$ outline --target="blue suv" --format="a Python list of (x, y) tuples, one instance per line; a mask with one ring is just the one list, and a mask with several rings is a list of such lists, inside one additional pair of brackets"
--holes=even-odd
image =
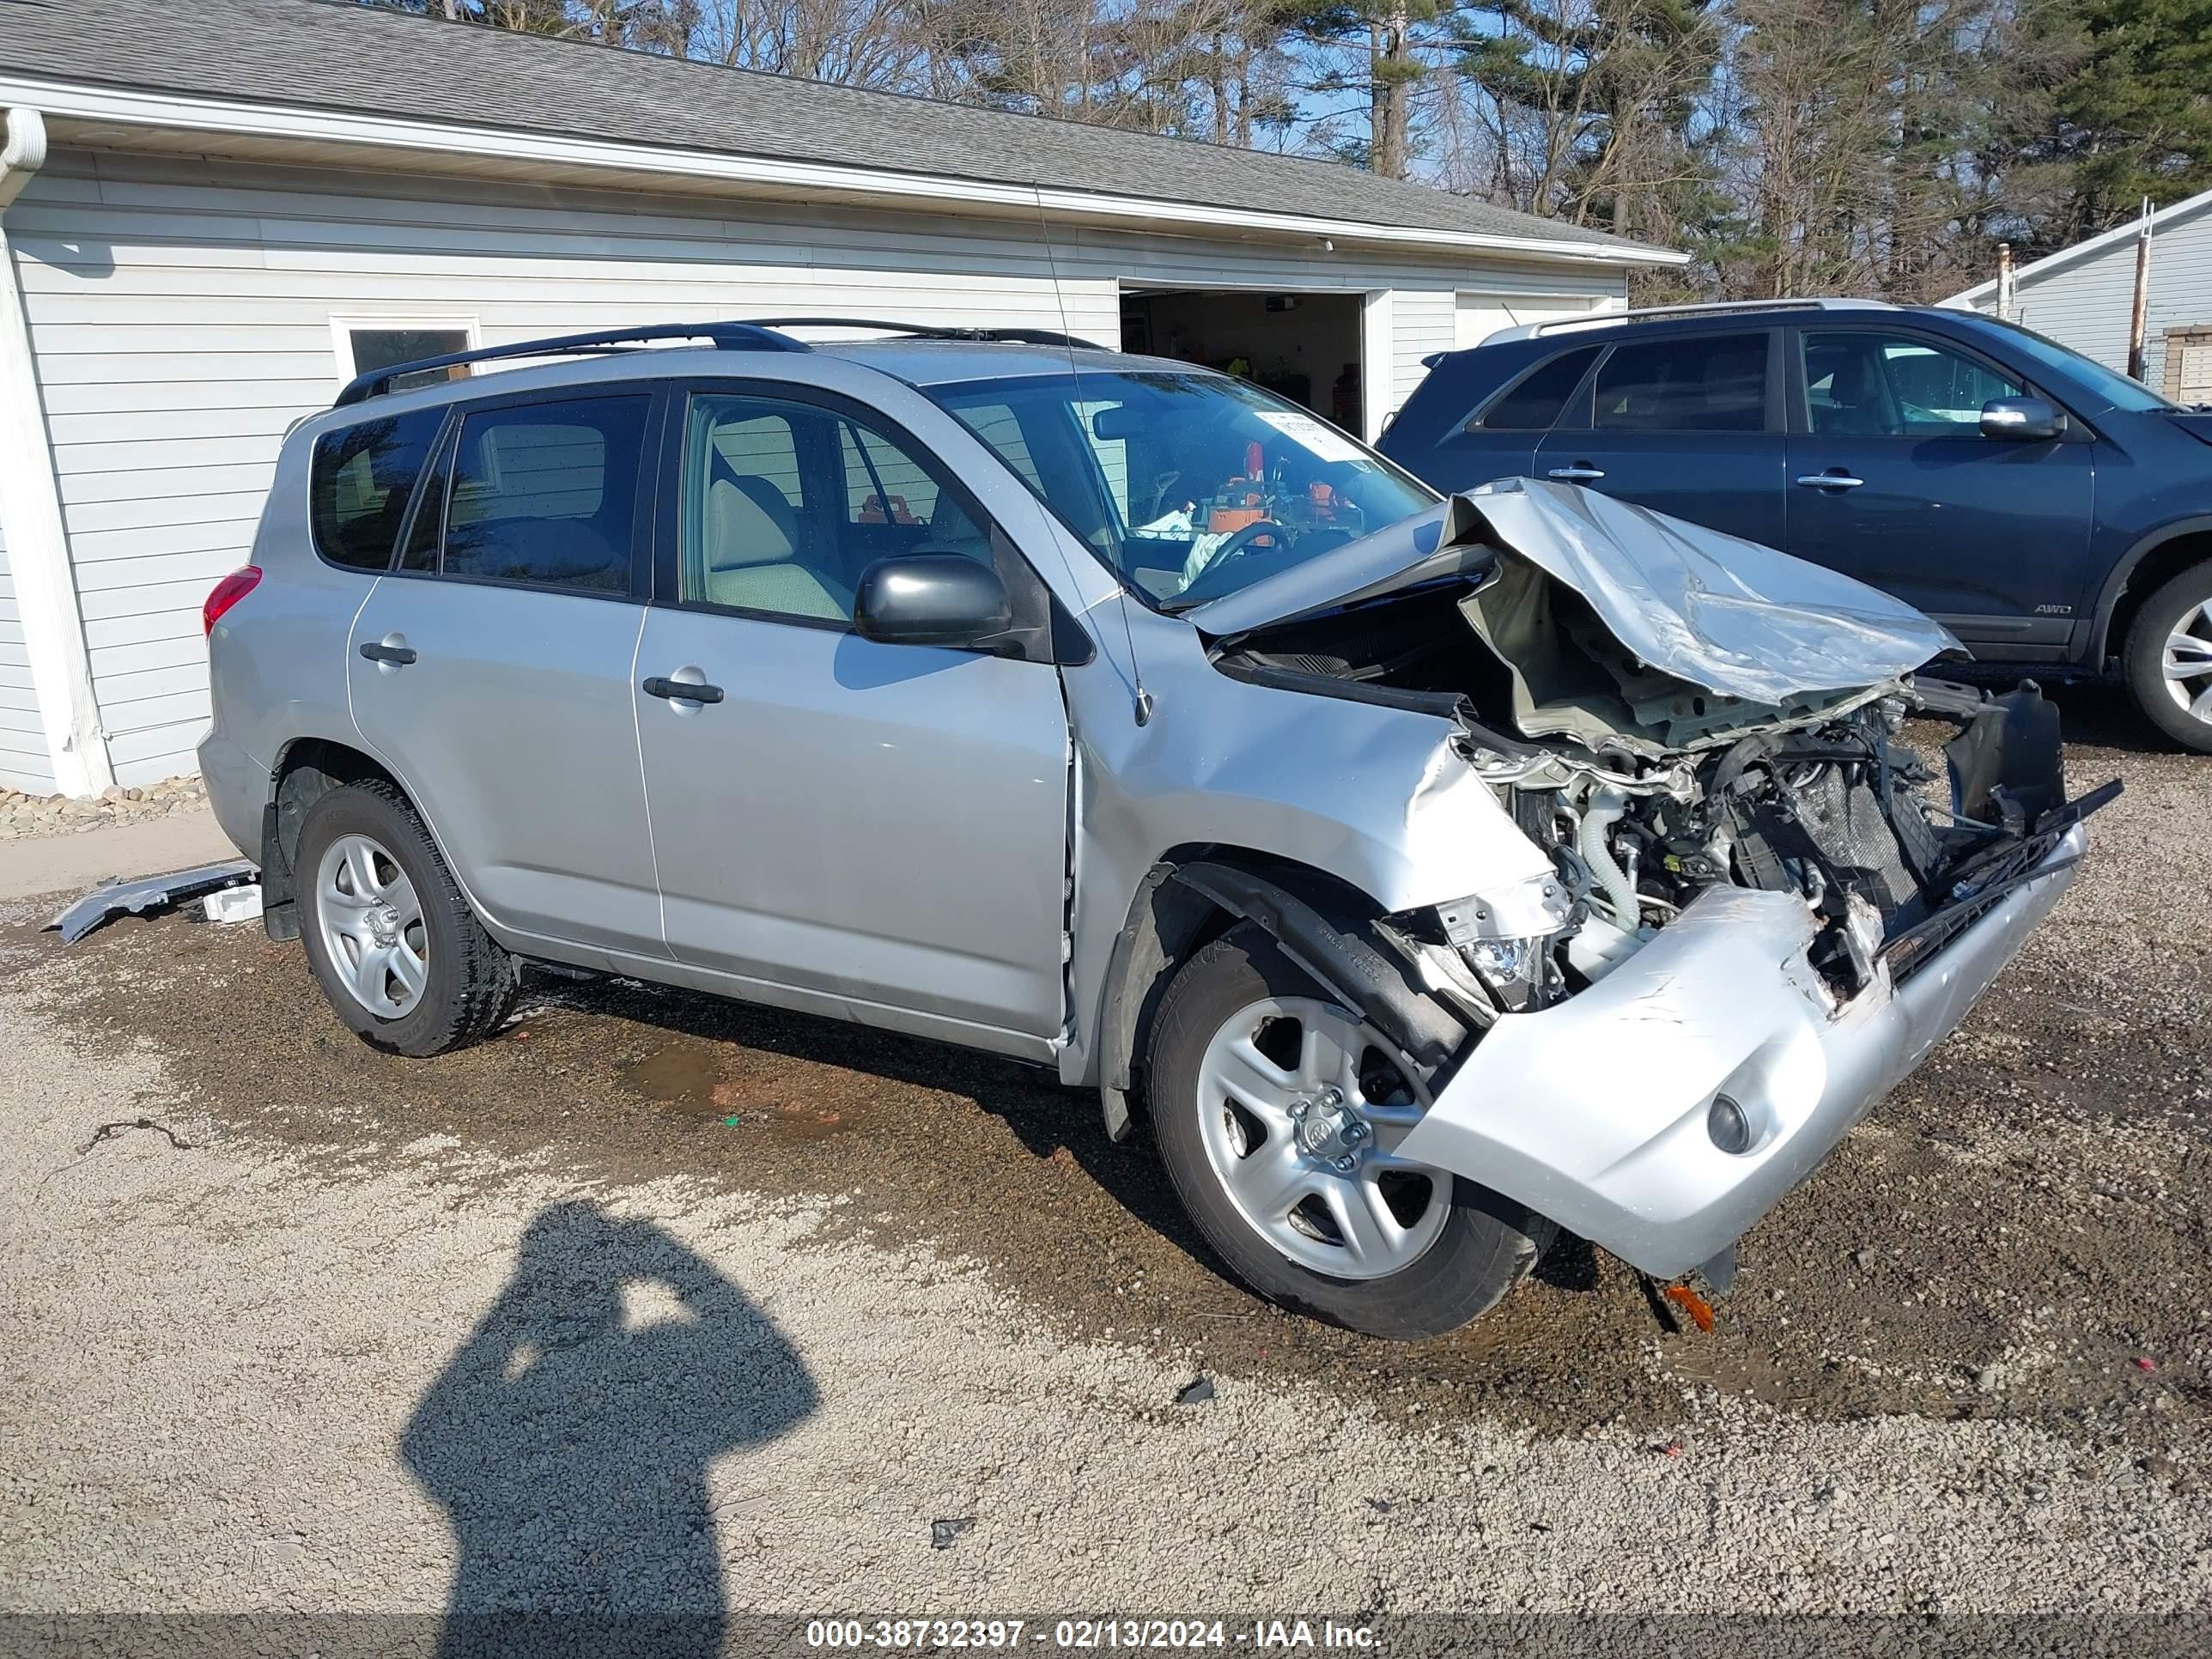
[(2212, 753), (2212, 412), (2179, 409), (2130, 380), (2026, 329), (1968, 312), (1840, 300), (1670, 307), (1508, 328), (1473, 349), (1442, 355), (1380, 442), (1382, 452), (1442, 490), (1522, 474), (1571, 481), (1826, 565), (1893, 593), (1947, 624), (1980, 660), (2123, 678), (2146, 715), (2182, 745)]

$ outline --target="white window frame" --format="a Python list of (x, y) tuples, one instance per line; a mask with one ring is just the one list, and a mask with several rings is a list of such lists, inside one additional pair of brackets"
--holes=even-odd
[(331, 318), (334, 358), (338, 371), (336, 386), (340, 390), (357, 376), (351, 333), (356, 329), (460, 331), (465, 334), (468, 350), (483, 349), (480, 319), (472, 313), (335, 313)]

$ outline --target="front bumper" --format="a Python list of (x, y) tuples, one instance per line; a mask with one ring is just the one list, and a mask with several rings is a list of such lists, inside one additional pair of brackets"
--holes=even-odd
[[(1806, 956), (1815, 930), (1806, 904), (1788, 894), (1729, 888), (1708, 890), (1626, 963), (1579, 994), (1538, 1013), (1501, 1016), (1401, 1146), (1401, 1157), (1457, 1173), (1510, 1196), (1656, 1277), (1674, 1277), (1718, 1255), (1815, 1168), (1845, 1133), (1957, 1025), (2071, 882), (2087, 838), (2077, 824), (2021, 884), (1895, 987), (1887, 975), (1837, 1011)], [(1741, 1155), (1721, 1152), (1707, 1132), (1708, 1110), (1724, 1092), (1750, 1115), (1754, 1139)]]

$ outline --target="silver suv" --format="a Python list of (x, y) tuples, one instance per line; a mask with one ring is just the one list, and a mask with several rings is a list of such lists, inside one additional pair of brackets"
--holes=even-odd
[[(1495, 1304), (1564, 1226), (1660, 1277), (1699, 1269), (1724, 1287), (1735, 1242), (1960, 1019), (2070, 880), (2092, 798), (2063, 799), (2055, 718), (2031, 686), (1998, 699), (1912, 674), (1956, 642), (1917, 612), (1832, 572), (1565, 485), (1516, 480), (1445, 500), (1333, 427), (1240, 380), (1056, 338), (907, 330), (810, 349), (786, 321), (544, 340), (364, 376), (285, 441), (252, 557), (209, 599), (215, 722), (200, 756), (225, 830), (262, 866), (269, 933), (299, 939), (338, 1017), (372, 1045), (416, 1057), (477, 1041), (500, 1025), (526, 963), (663, 981), (1022, 1057), (1099, 1093), (1115, 1137), (1147, 1117), (1168, 1177), (1204, 1236), (1249, 1285), (1292, 1308), (1391, 1338), (1443, 1333)], [(1953, 722), (1948, 798), (1896, 732), (1911, 709)]]

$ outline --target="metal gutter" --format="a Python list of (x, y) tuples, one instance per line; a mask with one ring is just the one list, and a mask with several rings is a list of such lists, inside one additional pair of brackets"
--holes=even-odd
[(45, 163), (48, 136), (40, 110), (33, 105), (5, 106), (5, 140), (0, 146), (0, 536), (4, 538), (40, 720), (58, 790), (71, 796), (95, 795), (114, 781), (105, 732), (101, 729), (38, 378), (27, 309), (5, 224), (5, 214)]
[(968, 210), (980, 208), (1215, 234), (1264, 232), (1296, 239), (1504, 254), (1529, 259), (1613, 267), (1684, 264), (1690, 256), (1670, 250), (1376, 224), (1317, 216), (1238, 210), (1233, 226), (1224, 222), (1224, 208), (1084, 191), (579, 137), (566, 135), (411, 120), (330, 109), (242, 102), (90, 84), (0, 76), (0, 102), (35, 101), (51, 116), (116, 125), (410, 150), (434, 158), (464, 155), (802, 190)]

